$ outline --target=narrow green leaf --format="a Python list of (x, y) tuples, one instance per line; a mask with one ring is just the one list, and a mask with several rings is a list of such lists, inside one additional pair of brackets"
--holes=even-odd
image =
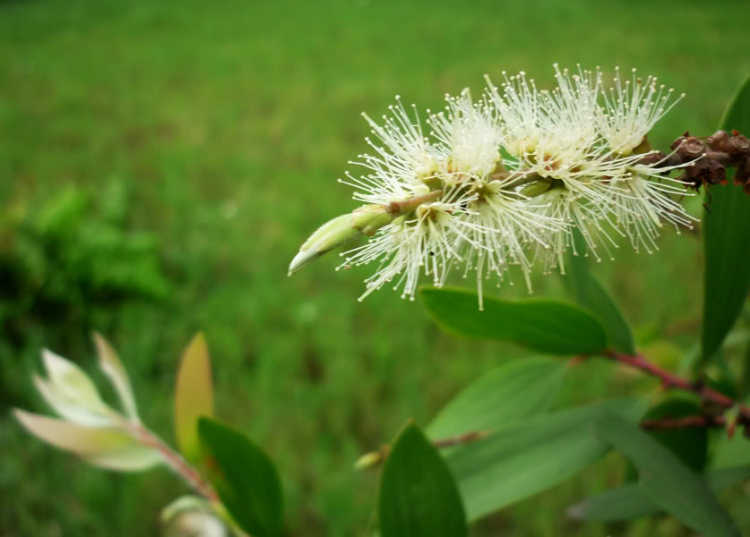
[(579, 230), (574, 229), (574, 239), (576, 243), (575, 256), (572, 250), (568, 257), (568, 274), (564, 277), (569, 291), (578, 304), (591, 311), (603, 325), (609, 342), (614, 349), (624, 353), (632, 355), (636, 353), (634, 338), (622, 311), (610, 294), (589, 271), (586, 244)]
[(506, 425), (510, 421), (536, 416), (548, 410), (556, 401), (563, 381), (566, 365), (558, 359), (542, 358), (524, 358), (498, 368), (484, 375), (462, 391), (444, 407), (427, 428), (430, 438), (442, 438), (473, 431), (490, 431)]
[(276, 468), (268, 456), (246, 436), (236, 430), (209, 418), (203, 417), (199, 421), (198, 428), (203, 455), (209, 478), (225, 507), (239, 526), (254, 537), (271, 537), (280, 535), (282, 530), (283, 504), (281, 483)]
[(573, 305), (558, 301), (545, 299), (505, 300), (489, 297), (484, 297), (484, 311), (479, 311), (477, 305), (477, 293), (466, 290), (453, 288), (423, 288), (420, 292), (424, 304), (437, 323), (447, 331), (467, 337), (511, 341), (544, 352), (561, 355), (596, 353), (606, 348), (607, 340), (603, 327), (592, 315)]
[(446, 458), (456, 478), (466, 507), (469, 520), (475, 520), (491, 512), (549, 488), (567, 479), (599, 459), (609, 450), (609, 446), (595, 435), (591, 424), (596, 417), (608, 410), (622, 413), (637, 421), (642, 413), (642, 402), (630, 399), (623, 399), (596, 403), (506, 425), (487, 438), (455, 448)]
[[(705, 468), (708, 458), (708, 430), (703, 427), (690, 427), (692, 428), (648, 430), (648, 434), (657, 440), (674, 454), (692, 470), (699, 473)], [(648, 411), (644, 419), (678, 418), (701, 415), (702, 411), (701, 405), (697, 401), (676, 397), (662, 402)]]
[(382, 473), (379, 497), (379, 513), (380, 529), (382, 537), (410, 537), (419, 536), (442, 537), (465, 537), (467, 532), (465, 513), (454, 479), (442, 458), (423, 434), (414, 424), (410, 422), (396, 439), (388, 456)]
[[(596, 521), (622, 521), (647, 516), (660, 514), (662, 510), (658, 504), (649, 498), (637, 484), (629, 484), (599, 494), (583, 501), (568, 510), (568, 516), (578, 519)], [(750, 478), (750, 465), (741, 467), (709, 470), (704, 477), (708, 487), (713, 493), (719, 493)]]
[[(704, 364), (717, 351), (737, 318), (750, 289), (750, 232), (750, 196), (746, 195), (741, 187), (734, 186), (728, 173), (729, 184), (713, 186), (705, 197), (711, 213), (704, 213), (703, 226), (705, 261), (704, 300), (702, 338), (702, 360)], [(728, 131), (735, 129), (750, 137), (750, 75), (744, 81), (726, 111), (719, 128)]]
[(206, 340), (202, 333), (198, 333), (191, 341), (182, 356), (177, 378), (174, 403), (174, 422), (176, 435), (181, 451), (189, 461), (197, 461), (200, 457), (200, 447), (197, 430), (198, 419), (202, 416), (212, 417), (213, 413), (213, 390), (210, 360)]
[(595, 428), (598, 435), (628, 458), (637, 468), (639, 472), (638, 486), (648, 498), (688, 526), (711, 537), (740, 536), (739, 530), (713, 495), (704, 481), (686, 466), (666, 448), (636, 425), (628, 422), (613, 413), (600, 416), (596, 421)]

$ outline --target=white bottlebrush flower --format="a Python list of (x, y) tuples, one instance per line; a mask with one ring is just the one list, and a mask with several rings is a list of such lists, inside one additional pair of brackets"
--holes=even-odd
[[(376, 273), (366, 280), (367, 289), (362, 298), (389, 282), (413, 299), (421, 273), (440, 287), (453, 267), (461, 264), (464, 276), (475, 273), (481, 309), (483, 280), (493, 277), (502, 282), (511, 264), (520, 266), (530, 291), (530, 271), (536, 262), (564, 272), (564, 255), (574, 247), (573, 230), (579, 228), (589, 251), (595, 258), (610, 257), (622, 238), (628, 238), (634, 247), (653, 251), (663, 222), (688, 227), (691, 220), (675, 198), (686, 194), (682, 183), (667, 176), (674, 170), (650, 159), (646, 136), (652, 127), (677, 102), (652, 78), (622, 82), (618, 75), (611, 90), (604, 92), (602, 71), (564, 70), (555, 65), (555, 89), (540, 89), (523, 72), (507, 77), (498, 89), (489, 81), (484, 97), (475, 103), (467, 89), (457, 97), (448, 97), (447, 109), (426, 118), (432, 132), (425, 136), (417, 111), (407, 112), (399, 100), (381, 125), (365, 116), (378, 140), (367, 140), (375, 154), (361, 155), (357, 164), (366, 170), (366, 174), (341, 181), (357, 189), (353, 197), (378, 216), (360, 227), (361, 215), (356, 212), (323, 226), (293, 260), (290, 273), (339, 243), (338, 238), (371, 237), (368, 243), (345, 253), (343, 266), (377, 264)], [(335, 242), (323, 232), (335, 227)]]
[(619, 68), (615, 68), (614, 86), (603, 92), (604, 106), (599, 108), (596, 120), (597, 128), (612, 150), (623, 155), (628, 155), (643, 143), (645, 137), (655, 124), (660, 119), (683, 98), (684, 94), (672, 101), (673, 90), (657, 84), (657, 78), (650, 76), (643, 80), (637, 76), (637, 71), (633, 68), (631, 80), (622, 81)]
[(518, 75), (508, 77), (506, 72), (502, 73), (505, 80), (500, 88), (494, 86), (489, 77), (485, 76), (488, 87), (487, 97), (493, 105), (498, 123), (504, 130), (504, 148), (512, 157), (521, 158), (526, 154), (534, 150), (539, 138), (542, 134), (540, 127), (540, 116), (544, 113), (541, 109), (539, 95), (534, 80), (527, 80), (525, 72), (521, 71)]
[(418, 195), (424, 185), (434, 174), (438, 165), (438, 160), (443, 157), (424, 135), (416, 108), (413, 104), (414, 118), (410, 116), (397, 95), (397, 104), (389, 107), (392, 116), (383, 115), (383, 125), (380, 125), (364, 113), (363, 115), (380, 144), (367, 137), (366, 140), (376, 154), (372, 155), (366, 154), (358, 155), (360, 160), (349, 163), (366, 168), (366, 174), (356, 176), (347, 172), (347, 178), (338, 181), (355, 188), (354, 199), (365, 203), (386, 205), (393, 202), (403, 201)]
[(512, 182), (524, 175), (513, 169), (507, 171), (502, 163), (501, 151), (505, 143), (505, 133), (488, 101), (473, 103), (466, 89), (457, 99), (449, 97), (447, 111), (431, 117), (429, 121), (448, 156), (437, 175), (448, 184), (466, 184), (475, 197), (468, 205), (462, 218), (471, 224), (460, 238), (465, 277), (474, 270), (479, 296), (479, 305), (482, 310), (482, 296), (483, 280), (495, 276), (498, 284), (504, 279), (510, 265), (518, 265), (522, 270), (527, 286), (531, 292), (530, 265), (524, 250), (527, 242), (543, 242), (542, 236), (550, 231), (561, 227), (560, 223), (539, 213), (527, 198), (511, 188)]
[(408, 297), (413, 300), (422, 271), (437, 286), (443, 285), (452, 265), (462, 260), (459, 250), (461, 239), (466, 239), (476, 225), (461, 218), (464, 207), (473, 197), (465, 196), (447, 194), (447, 202), (436, 202), (420, 205), (413, 216), (402, 216), (380, 229), (367, 244), (341, 254), (347, 258), (339, 268), (378, 263), (376, 273), (366, 280), (367, 291), (360, 297), (361, 301), (372, 292), (395, 280), (394, 289), (402, 288), (402, 298)]
[(502, 159), (499, 151), (503, 141), (503, 130), (494, 118), (490, 104), (484, 101), (473, 103), (469, 90), (465, 89), (459, 97), (445, 96), (448, 103), (446, 111), (431, 115), (427, 122), (433, 129), (432, 135), (438, 140), (438, 149), (443, 155), (437, 164), (435, 175), (447, 185), (487, 183), (489, 177), (497, 168)]
[(692, 229), (692, 224), (695, 219), (687, 214), (676, 199), (693, 193), (686, 193), (684, 184), (661, 174), (671, 168), (654, 169), (651, 165), (635, 164), (629, 168), (628, 175), (612, 182), (615, 188), (610, 190), (611, 201), (609, 209), (613, 226), (629, 239), (633, 247), (637, 252), (642, 246), (649, 254), (658, 249), (656, 239), (665, 223), (671, 224), (679, 234), (681, 228)]
[(550, 218), (564, 222), (565, 226), (561, 229), (554, 229), (545, 236), (545, 241), (535, 246), (533, 260), (542, 263), (544, 274), (556, 269), (565, 275), (565, 255), (570, 250), (578, 256), (573, 238), (573, 230), (579, 228), (586, 244), (586, 249), (597, 261), (601, 260), (603, 254), (612, 259), (612, 249), (619, 247), (612, 236), (611, 226), (606, 226), (606, 213), (603, 213), (601, 207), (588, 202), (579, 194), (561, 186), (555, 186), (536, 199), (541, 213)]

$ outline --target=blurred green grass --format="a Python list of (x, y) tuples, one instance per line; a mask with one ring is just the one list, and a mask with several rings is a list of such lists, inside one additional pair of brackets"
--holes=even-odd
[[(336, 183), (352, 157), (365, 150), (362, 109), (377, 117), (398, 94), (425, 107), (440, 108), (444, 92), (457, 93), (467, 85), (481, 92), (482, 76), (524, 70), (542, 86), (552, 82), (552, 64), (632, 68), (655, 75), (687, 96), (656, 128), (652, 141), (662, 148), (686, 129), (703, 136), (712, 132), (733, 89), (750, 69), (747, 2), (585, 2), (542, 0), (514, 2), (279, 1), (166, 2), (7, 0), (0, 2), (0, 196), (4, 206), (40, 204), (73, 184), (106, 204), (110, 185), (124, 185), (129, 201), (128, 227), (152, 231), (160, 238), (164, 264), (175, 291), (166, 306), (132, 305), (95, 325), (111, 337), (129, 367), (145, 420), (169, 438), (170, 396), (177, 357), (195, 329), (205, 330), (213, 353), (220, 417), (241, 427), (269, 450), (285, 477), (289, 535), (362, 535), (375, 497), (376, 476), (355, 474), (350, 467), (359, 454), (388, 440), (408, 416), (424, 424), (447, 398), (482, 372), (523, 354), (510, 347), (455, 340), (437, 331), (420, 308), (386, 289), (358, 304), (365, 268), (336, 273), (333, 254), (288, 280), (285, 268), (301, 242), (319, 223), (354, 207), (348, 189)], [(4, 535), (156, 535), (158, 510), (184, 488), (164, 471), (125, 477), (88, 468), (24, 435), (5, 415), (0, 426), (0, 533)], [(647, 328), (698, 317), (700, 308), (700, 245), (692, 237), (666, 232), (657, 256), (618, 252), (617, 260), (597, 267), (636, 324)], [(564, 519), (563, 509), (591, 490), (617, 482), (611, 464), (588, 470), (581, 478), (506, 510), (477, 528), (476, 535), (680, 535), (670, 522), (644, 521), (628, 526), (579, 525)], [(94, 368), (82, 328), (80, 334), (35, 333), (27, 349), (48, 346)], [(575, 373), (576, 386), (567, 399), (593, 398), (608, 392), (608, 366), (594, 366)], [(0, 346), (0, 373), (22, 387), (36, 366), (31, 350), (17, 356), (5, 345)], [(9, 403), (45, 408), (25, 387)], [(560, 292), (557, 278), (538, 279), (538, 294)], [(523, 294), (523, 290), (504, 286), (499, 294)]]

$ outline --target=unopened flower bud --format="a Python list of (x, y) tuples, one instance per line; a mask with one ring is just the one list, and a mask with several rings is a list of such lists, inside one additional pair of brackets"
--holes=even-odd
[(354, 465), (355, 470), (359, 470), (359, 471), (375, 467), (383, 462), (384, 456), (383, 452), (379, 451), (367, 453), (359, 458)]
[(292, 261), (289, 267), (289, 275), (297, 271), (318, 257), (348, 242), (361, 234), (371, 236), (380, 228), (392, 221), (393, 216), (384, 205), (367, 205), (357, 209), (351, 213), (336, 217), (318, 228), (302, 246)]
[(552, 179), (546, 178), (540, 178), (540, 180), (531, 183), (523, 187), (520, 192), (522, 195), (528, 198), (533, 198), (538, 196), (548, 191), (551, 187), (553, 182)]

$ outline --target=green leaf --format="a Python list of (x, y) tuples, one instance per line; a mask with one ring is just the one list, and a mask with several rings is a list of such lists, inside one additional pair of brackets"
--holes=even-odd
[(613, 298), (607, 291), (589, 271), (586, 244), (579, 230), (574, 230), (575, 251), (577, 255), (573, 255), (573, 249), (569, 255), (568, 273), (564, 278), (570, 292), (576, 302), (593, 313), (603, 325), (609, 342), (615, 350), (631, 355), (636, 352), (634, 339), (630, 328), (621, 310)]
[(577, 307), (563, 302), (545, 299), (505, 300), (489, 297), (484, 297), (484, 312), (477, 309), (477, 293), (465, 290), (452, 288), (422, 288), (420, 292), (424, 304), (437, 323), (446, 330), (466, 337), (512, 341), (530, 348), (552, 354), (564, 355), (597, 353), (605, 349), (607, 344), (606, 335), (602, 326), (593, 316)]
[(204, 334), (198, 333), (191, 341), (182, 356), (181, 363), (177, 378), (174, 403), (174, 421), (176, 435), (181, 451), (189, 461), (197, 461), (200, 457), (200, 446), (197, 430), (198, 419), (202, 416), (212, 417), (213, 413), (213, 390), (210, 359)]
[(638, 468), (639, 474), (638, 486), (648, 498), (691, 528), (703, 533), (708, 537), (740, 536), (740, 532), (713, 495), (704, 481), (686, 466), (666, 448), (636, 425), (628, 422), (613, 413), (600, 416), (596, 421), (595, 428), (598, 435), (628, 458)]
[[(692, 470), (699, 473), (705, 468), (708, 457), (708, 430), (704, 427), (690, 427), (688, 428), (648, 430), (648, 434), (657, 440), (674, 454)], [(696, 401), (683, 398), (674, 398), (662, 402), (648, 411), (644, 418), (645, 420), (665, 418), (677, 418), (702, 415), (701, 405)]]
[(382, 474), (379, 498), (379, 513), (380, 529), (382, 537), (410, 537), (419, 536), (442, 537), (464, 537), (467, 533), (466, 519), (462, 502), (454, 479), (441, 456), (423, 434), (413, 423), (409, 423), (397, 437), (387, 458)]
[(203, 417), (199, 420), (198, 429), (203, 455), (210, 480), (224, 505), (235, 521), (242, 529), (255, 537), (270, 537), (280, 535), (282, 530), (283, 504), (281, 483), (276, 468), (268, 456), (246, 436), (236, 430), (209, 418)]
[(715, 446), (712, 452), (712, 467), (719, 468), (724, 468), (743, 465), (750, 465), (750, 442), (744, 435), (736, 434), (730, 439), (726, 434), (722, 434)]
[(473, 442), (454, 449), (447, 457), (448, 464), (456, 477), (466, 507), (469, 520), (475, 520), (491, 512), (549, 488), (565, 480), (599, 459), (609, 450), (609, 446), (594, 434), (591, 424), (596, 417), (608, 410), (622, 413), (636, 421), (642, 413), (642, 402), (630, 399), (623, 399), (596, 403), (573, 409), (555, 412), (542, 417), (522, 421), (507, 425), (485, 439)]
[(498, 368), (484, 375), (462, 391), (446, 405), (428, 427), (427, 431), (432, 438), (442, 438), (473, 431), (489, 431), (505, 425), (511, 421), (539, 415), (549, 409), (557, 399), (564, 377), (566, 365), (558, 359), (542, 358), (523, 358)]
[[(587, 499), (572, 507), (568, 511), (568, 516), (578, 519), (596, 521), (622, 521), (647, 516), (659, 514), (662, 510), (657, 503), (649, 498), (637, 484), (629, 484), (615, 489), (609, 490)], [(734, 486), (750, 478), (750, 466), (732, 468), (709, 470), (704, 477), (708, 487), (712, 492), (717, 493)]]
[[(705, 264), (703, 324), (702, 331), (702, 359), (704, 363), (711, 358), (718, 349), (737, 318), (750, 289), (750, 232), (750, 196), (746, 195), (741, 187), (732, 185), (732, 179), (728, 173), (729, 184), (713, 186), (705, 197), (711, 213), (704, 213), (703, 225)], [(721, 121), (719, 128), (728, 131), (735, 129), (750, 136), (750, 75), (743, 82)]]

